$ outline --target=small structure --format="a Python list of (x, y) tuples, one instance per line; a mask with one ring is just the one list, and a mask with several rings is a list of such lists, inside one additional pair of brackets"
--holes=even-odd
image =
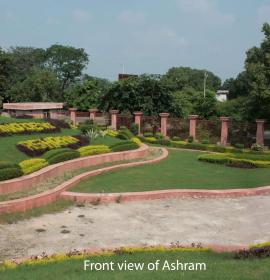
[(11, 116), (18, 117), (29, 116), (35, 118), (53, 118), (57, 119), (58, 117), (58, 113), (60, 113), (63, 108), (64, 104), (65, 103), (44, 102), (28, 102), (24, 103), (4, 103), (3, 106), (3, 112), (10, 115)]
[(227, 90), (217, 90), (216, 95), (217, 100), (221, 102), (227, 101), (227, 97), (229, 93), (229, 91)]
[(118, 81), (125, 80), (132, 78), (137, 78), (138, 76), (139, 75), (129, 74), (118, 74)]

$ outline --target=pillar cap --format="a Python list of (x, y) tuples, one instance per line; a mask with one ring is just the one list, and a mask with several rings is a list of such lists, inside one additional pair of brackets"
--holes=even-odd
[(231, 119), (229, 117), (221, 116), (220, 119), (222, 121), (229, 121)]
[(87, 110), (91, 113), (94, 113), (98, 111), (98, 109), (95, 108)]
[(142, 116), (143, 114), (143, 112), (139, 111), (137, 111), (133, 113), (135, 116)]
[(199, 116), (197, 115), (189, 115), (189, 119), (198, 119)]
[(169, 117), (170, 114), (168, 113), (160, 113), (159, 116), (162, 117)]
[(256, 119), (256, 123), (264, 123), (266, 121), (263, 119)]
[(77, 111), (79, 109), (75, 108), (69, 108), (69, 111)]
[(118, 114), (119, 112), (119, 110), (110, 110), (110, 113), (113, 114)]

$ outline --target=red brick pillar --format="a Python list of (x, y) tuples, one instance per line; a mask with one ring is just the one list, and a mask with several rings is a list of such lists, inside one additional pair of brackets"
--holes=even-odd
[(77, 123), (76, 118), (76, 114), (77, 108), (69, 108), (70, 116), (71, 122), (72, 120), (73, 125), (76, 125)]
[(166, 139), (167, 136), (167, 120), (169, 116), (169, 113), (160, 113), (159, 115), (161, 118), (161, 132)]
[(221, 137), (220, 144), (225, 146), (227, 145), (228, 137), (229, 121), (229, 117), (223, 117), (225, 116), (221, 117), (220, 116), (221, 124)]
[(257, 119), (256, 122), (257, 126), (256, 137), (256, 144), (263, 146), (264, 146), (264, 124), (265, 120), (261, 119)]
[(110, 110), (111, 118), (111, 125), (112, 129), (117, 130), (117, 115), (119, 112), (119, 110)]
[(138, 135), (142, 135), (141, 126), (141, 121), (143, 113), (141, 112), (134, 112), (135, 118), (135, 124), (139, 125), (138, 126)]
[(194, 141), (196, 140), (196, 127), (198, 116), (199, 115), (189, 115), (189, 136), (192, 136)]
[(96, 109), (90, 109), (88, 110), (90, 114), (89, 118), (90, 116), (90, 121), (91, 119), (94, 123), (96, 115), (96, 114), (98, 110)]

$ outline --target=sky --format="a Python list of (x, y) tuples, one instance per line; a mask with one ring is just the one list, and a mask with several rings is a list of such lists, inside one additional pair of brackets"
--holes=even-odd
[(261, 31), (262, 23), (270, 20), (270, 0), (0, 0), (0, 47), (5, 48), (12, 46), (30, 46), (46, 48), (55, 43), (77, 47), (84, 48), (89, 55), (90, 61), (88, 67), (85, 72), (94, 76), (115, 80), (122, 69), (124, 63), (124, 73), (141, 74), (145, 73), (164, 74), (171, 67), (183, 66), (211, 70), (223, 80), (235, 76), (244, 69), (245, 53), (248, 49), (256, 45), (258, 46), (263, 38)]

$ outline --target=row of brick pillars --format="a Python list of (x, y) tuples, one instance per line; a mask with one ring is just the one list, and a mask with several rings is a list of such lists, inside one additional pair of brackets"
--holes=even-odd
[[(228, 144), (229, 122), (229, 117), (221, 117), (221, 138), (220, 144), (224, 146)], [(256, 143), (260, 145), (264, 145), (264, 120), (259, 119), (255, 121), (257, 125), (256, 139)], [(194, 140), (196, 140), (196, 130), (198, 115), (189, 115), (189, 135), (193, 137)], [(167, 138), (167, 128), (169, 113), (160, 113), (159, 115), (161, 118), (161, 133)], [(138, 135), (142, 135), (142, 120), (143, 112), (134, 112), (135, 122), (138, 126)], [(117, 130), (117, 115), (119, 112), (119, 110), (110, 110), (111, 118), (111, 125), (112, 129)], [(77, 109), (75, 108), (70, 108), (70, 117), (73, 124), (77, 125), (76, 114)], [(89, 116), (90, 120), (94, 121), (96, 117), (97, 109), (89, 109)]]

